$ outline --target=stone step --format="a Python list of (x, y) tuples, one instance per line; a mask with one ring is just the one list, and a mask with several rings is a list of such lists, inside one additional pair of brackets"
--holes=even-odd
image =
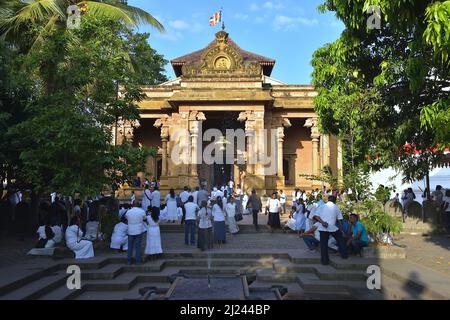
[(28, 283), (24, 285), (19, 288), (1, 296), (0, 297), (1, 300), (26, 300), (37, 299), (42, 296), (54, 290), (62, 285), (66, 283), (66, 280), (69, 275), (64, 272), (55, 272), (43, 276), (36, 280)]
[(272, 258), (258, 260), (246, 259), (220, 259), (214, 258), (209, 261), (209, 263), (207, 259), (165, 259), (163, 264), (167, 267), (197, 266), (202, 267), (208, 267), (209, 264), (212, 268), (223, 267), (221, 266), (230, 267), (253, 267), (257, 266), (264, 267), (264, 266), (268, 267), (272, 266), (273, 262)]
[(82, 280), (107, 280), (116, 278), (116, 277), (124, 272), (125, 265), (121, 264), (109, 264), (99, 269), (91, 270), (90, 269), (86, 270), (82, 270), (81, 274), (82, 278)]
[(155, 289), (156, 292), (160, 295), (164, 295), (168, 291), (172, 284), (168, 282), (141, 282), (136, 285), (129, 290), (121, 292), (121, 295), (118, 296), (116, 292), (106, 291), (85, 291), (74, 298), (76, 300), (139, 300), (143, 297), (140, 294), (140, 289), (146, 288), (150, 287)]
[(308, 292), (312, 291), (315, 292), (348, 292), (348, 288), (366, 288), (366, 281), (354, 281), (348, 280), (344, 281), (338, 280), (322, 280), (318, 278), (315, 274), (303, 274), (299, 274), (297, 279), (304, 290)]
[[(268, 233), (270, 230), (267, 225), (260, 225), (257, 231), (253, 225), (242, 224), (238, 224), (240, 231), (239, 233), (244, 234), (266, 233)], [(160, 227), (161, 233), (184, 233), (184, 225), (176, 224), (161, 224)], [(276, 233), (282, 233), (282, 231), (277, 229)]]
[(275, 260), (273, 265), (274, 271), (281, 273), (314, 273), (322, 280), (345, 280), (356, 281), (360, 280), (362, 281), (366, 279), (366, 275), (363, 271), (355, 270), (342, 270), (336, 269), (331, 266), (324, 266), (320, 264), (301, 265), (297, 264), (293, 264), (286, 260)]
[(81, 294), (82, 294), (83, 290), (72, 290), (68, 289), (66, 284), (63, 284), (63, 285), (41, 296), (38, 300), (72, 300), (74, 299)]
[(171, 250), (173, 251), (166, 251), (163, 255), (163, 259), (184, 259), (188, 258), (195, 259), (242, 259), (289, 259), (290, 255), (287, 253), (271, 252), (273, 253), (261, 253), (243, 252), (238, 250), (231, 252), (193, 252), (177, 251)]

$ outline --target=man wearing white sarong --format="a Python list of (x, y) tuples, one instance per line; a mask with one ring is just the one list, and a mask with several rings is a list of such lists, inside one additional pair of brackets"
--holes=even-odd
[(229, 231), (231, 234), (235, 234), (239, 232), (239, 228), (236, 222), (235, 218), (236, 212), (237, 214), (237, 209), (235, 201), (233, 197), (231, 197), (229, 202), (225, 205), (225, 212), (227, 219)]
[(128, 249), (128, 228), (127, 221), (125, 217), (121, 217), (121, 222), (115, 225), (113, 233), (111, 237), (111, 243), (110, 248), (115, 249), (127, 251)]
[(146, 212), (149, 206), (151, 206), (151, 196), (152, 198), (151, 192), (148, 185), (146, 185), (142, 195), (142, 204), (141, 208)]
[(90, 241), (82, 239), (82, 231), (80, 227), (80, 222), (77, 216), (71, 219), (70, 226), (66, 230), (65, 236), (66, 242), (67, 247), (75, 253), (75, 259), (86, 259), (94, 257), (93, 243)]
[(178, 213), (177, 202), (175, 193), (174, 189), (171, 189), (169, 193), (166, 197), (165, 199), (167, 211), (167, 221), (175, 223), (178, 219)]

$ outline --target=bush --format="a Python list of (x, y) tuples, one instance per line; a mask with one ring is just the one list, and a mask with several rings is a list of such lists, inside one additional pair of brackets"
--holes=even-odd
[(354, 202), (350, 201), (345, 203), (339, 202), (338, 204), (346, 219), (352, 213), (358, 214), (367, 231), (376, 242), (380, 243), (382, 242), (383, 234), (395, 235), (400, 233), (402, 229), (402, 225), (400, 221), (386, 213), (383, 209), (383, 204), (376, 200), (367, 198), (366, 200), (359, 202)]

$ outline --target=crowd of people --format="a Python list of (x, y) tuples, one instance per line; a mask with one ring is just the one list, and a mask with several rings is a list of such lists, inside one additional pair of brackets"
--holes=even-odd
[[(184, 225), (184, 242), (186, 246), (194, 246), (203, 251), (227, 244), (227, 234), (236, 235), (240, 230), (238, 222), (242, 220), (244, 215), (252, 215), (254, 228), (259, 231), (258, 217), (262, 214), (267, 214), (267, 223), (271, 233), (278, 229), (296, 232), (310, 250), (314, 252), (320, 247), (322, 264), (329, 264), (329, 248), (346, 260), (349, 250), (356, 254), (361, 254), (361, 249), (369, 244), (368, 234), (357, 214), (351, 214), (346, 221), (336, 202), (338, 198), (343, 201), (352, 191), (342, 192), (330, 190), (322, 192), (318, 189), (308, 192), (296, 188), (292, 194), (292, 205), (283, 189), (273, 193), (265, 203), (254, 189), (250, 194), (245, 193), (239, 184), (235, 186), (233, 182), (221, 187), (215, 186), (209, 193), (204, 185), (193, 189), (186, 187), (178, 194), (173, 189), (162, 199), (158, 183), (154, 178), (139, 185), (144, 187), (140, 200), (132, 192), (130, 203), (121, 205), (118, 213), (120, 221), (115, 225), (111, 238), (111, 249), (128, 252), (128, 263), (142, 263), (141, 248), (145, 236), (146, 244), (144, 253), (152, 259), (163, 253), (159, 223), (164, 222), (171, 224), (179, 223)], [(98, 203), (102, 198), (85, 201), (73, 200), (73, 212), (68, 216), (66, 204), (59, 194), (51, 194), (50, 200), (41, 202), (39, 206), (39, 222), (37, 248), (52, 248), (65, 241), (66, 246), (73, 251), (77, 260), (94, 257), (93, 240), (104, 240), (98, 217)], [(438, 186), (432, 194), (432, 200), (441, 203), (450, 234), (450, 191)], [(403, 207), (407, 207), (414, 199), (412, 190), (406, 190), (403, 198)], [(26, 202), (21, 200), (21, 194), (16, 193), (11, 197), (17, 199), (16, 214), (19, 215)], [(283, 215), (288, 215), (287, 220), (281, 224)]]

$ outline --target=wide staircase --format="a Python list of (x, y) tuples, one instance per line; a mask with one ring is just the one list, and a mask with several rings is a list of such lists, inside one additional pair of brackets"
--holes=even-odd
[[(341, 260), (333, 255), (329, 266), (320, 265), (319, 256), (300, 250), (284, 253), (271, 252), (263, 253), (255, 253), (235, 251), (223, 252), (187, 252), (172, 250), (165, 253), (160, 259), (146, 262), (141, 265), (127, 265), (125, 254), (112, 254), (83, 261), (76, 261), (72, 259), (64, 259), (41, 268), (29, 269), (16, 275), (12, 271), (10, 278), (0, 283), (0, 300), (78, 300), (147, 300), (163, 300), (175, 298), (182, 279), (200, 279), (196, 283), (206, 286), (190, 291), (189, 299), (201, 298), (195, 294), (207, 290), (206, 278), (213, 284), (227, 279), (242, 279), (242, 286), (236, 289), (243, 293), (232, 298), (246, 300), (310, 300), (333, 299), (446, 299), (435, 292), (428, 292), (406, 285), (408, 279), (400, 279), (396, 273), (383, 272), (383, 291), (367, 289), (367, 266), (377, 263), (373, 259), (357, 259)], [(74, 264), (81, 268), (81, 290), (68, 290), (67, 280), (70, 275), (66, 273), (67, 267)], [(214, 296), (226, 298), (225, 291), (221, 294), (217, 290), (226, 290), (219, 286), (215, 292), (211, 291), (211, 300)]]

